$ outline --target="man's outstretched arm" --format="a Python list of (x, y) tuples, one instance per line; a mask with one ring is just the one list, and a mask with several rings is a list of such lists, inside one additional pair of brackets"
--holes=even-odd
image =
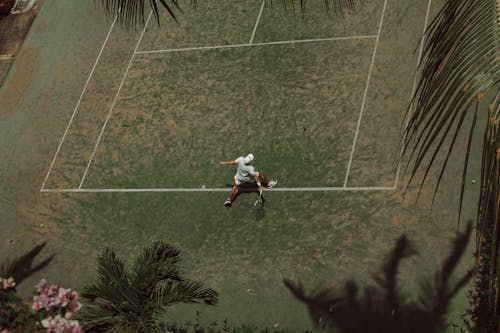
[(232, 160), (228, 161), (220, 161), (220, 165), (233, 165), (237, 163), (236, 160)]

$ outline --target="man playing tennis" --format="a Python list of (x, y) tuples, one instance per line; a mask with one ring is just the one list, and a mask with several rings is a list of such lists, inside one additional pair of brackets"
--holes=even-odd
[(227, 207), (231, 207), (233, 198), (234, 198), (238, 190), (238, 186), (244, 183), (250, 183), (255, 182), (259, 188), (259, 191), (262, 195), (262, 182), (268, 188), (272, 188), (277, 184), (277, 180), (269, 180), (265, 177), (263, 173), (255, 170), (251, 164), (254, 158), (253, 154), (249, 154), (245, 157), (241, 156), (234, 160), (228, 161), (221, 161), (219, 165), (232, 165), (237, 164), (237, 171), (234, 177), (234, 183), (230, 191), (229, 196), (224, 205)]

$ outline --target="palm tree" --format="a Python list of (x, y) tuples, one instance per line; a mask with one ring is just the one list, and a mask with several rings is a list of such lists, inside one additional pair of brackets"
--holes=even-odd
[(131, 268), (127, 269), (123, 261), (118, 257), (113, 249), (107, 248), (97, 258), (98, 281), (85, 287), (82, 296), (86, 304), (78, 314), (79, 319), (85, 332), (147, 333), (164, 332), (163, 327), (165, 323), (161, 317), (169, 306), (180, 303), (203, 303), (214, 306), (217, 302), (217, 292), (209, 288), (204, 287), (201, 283), (186, 279), (179, 270), (178, 265), (181, 259), (179, 250), (162, 241), (157, 241), (143, 250), (135, 260)]
[[(159, 26), (160, 23), (159, 16), (161, 6), (165, 9), (173, 19), (177, 22), (178, 13), (184, 13), (181, 5), (181, 1), (177, 0), (94, 0), (98, 7), (105, 12), (109, 18), (117, 18), (118, 23), (125, 29), (136, 29), (144, 26), (148, 12), (146, 8), (148, 3)], [(336, 11), (340, 11), (345, 7), (353, 9), (362, 0), (324, 0), (325, 8), (328, 13), (331, 10)], [(282, 4), (285, 9), (290, 8), (295, 13), (295, 7), (300, 7), (301, 13), (305, 13), (307, 0), (275, 0)], [(189, 0), (190, 6), (194, 8), (199, 0)], [(273, 5), (273, 0), (265, 0), (269, 5)]]
[(464, 253), (471, 233), (471, 223), (469, 223), (465, 233), (457, 236), (451, 252), (443, 263), (440, 270), (435, 273), (434, 278), (421, 282), (420, 294), (417, 300), (413, 300), (403, 294), (399, 288), (397, 279), (398, 269), (401, 260), (414, 255), (416, 251), (405, 236), (401, 236), (381, 266), (380, 273), (373, 276), (377, 286), (365, 287), (363, 296), (358, 295), (359, 288), (355, 282), (351, 280), (346, 282), (343, 290), (327, 288), (307, 294), (301, 283), (285, 279), (284, 283), (294, 296), (307, 306), (312, 319), (317, 327), (330, 330), (336, 328), (345, 333), (397, 333), (401, 332), (422, 333), (442, 333), (447, 326), (445, 318), (451, 301), (456, 294), (471, 278), (472, 272), (465, 273), (455, 284), (450, 282), (453, 272)]
[(407, 185), (411, 183), (418, 171), (428, 159), (419, 189), (419, 193), (429, 174), (438, 154), (445, 146), (446, 139), (450, 139), (445, 158), (434, 188), (433, 203), (445, 169), (459, 133), (464, 126), (466, 117), (471, 114), (472, 120), (469, 129), (468, 141), (464, 163), (458, 217), (459, 223), (471, 144), (481, 103), (488, 99), (492, 102), (488, 108), (488, 118), (483, 138), (480, 187), (476, 233), (476, 263), (478, 271), (474, 301), (475, 332), (500, 331), (500, 267), (499, 252), (500, 230), (500, 181), (499, 177), (500, 143), (499, 127), (500, 117), (499, 85), (500, 73), (498, 28), (500, 4), (497, 0), (447, 0), (425, 33), (424, 55), (420, 63), (420, 76), (418, 85), (407, 112), (407, 123), (402, 140), (404, 147), (403, 156), (408, 158), (407, 168), (412, 162), (411, 173)]

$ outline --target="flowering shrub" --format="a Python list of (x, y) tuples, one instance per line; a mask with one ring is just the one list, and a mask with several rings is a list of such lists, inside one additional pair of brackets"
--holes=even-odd
[(59, 315), (54, 317), (50, 316), (41, 322), (44, 328), (46, 328), (48, 333), (58, 333), (62, 332), (73, 333), (83, 333), (79, 325), (78, 321), (69, 320)]
[(15, 333), (15, 329), (18, 327), (24, 327), (26, 322), (34, 322), (34, 315), (17, 295), (15, 289), (16, 283), (12, 277), (6, 278), (0, 277), (0, 333)]
[(50, 316), (41, 321), (41, 322), (47, 333), (83, 333), (77, 321), (69, 320), (74, 312), (78, 311), (81, 307), (81, 305), (78, 301), (78, 293), (68, 288), (63, 288), (55, 284), (49, 285), (45, 279), (43, 279), (35, 286), (36, 294), (32, 299), (32, 309), (37, 312), (43, 310)]
[(47, 312), (60, 311), (63, 316), (68, 320), (74, 312), (78, 311), (81, 307), (81, 305), (78, 301), (78, 292), (63, 288), (56, 285), (49, 285), (45, 279), (42, 279), (35, 287), (38, 295), (33, 296), (32, 310), (37, 311), (43, 309)]
[(35, 286), (36, 293), (32, 298), (32, 303), (31, 310), (16, 294), (15, 286), (16, 284), (13, 278), (0, 278), (0, 333), (14, 333), (19, 332), (42, 333), (83, 333), (78, 321), (70, 320), (72, 314), (80, 309), (81, 305), (78, 301), (78, 293), (69, 289), (63, 288), (56, 285), (49, 285), (44, 278)]

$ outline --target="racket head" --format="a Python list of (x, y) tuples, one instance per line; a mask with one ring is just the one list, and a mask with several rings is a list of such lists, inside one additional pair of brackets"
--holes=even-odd
[(262, 194), (259, 194), (258, 198), (257, 199), (254, 204), (254, 206), (261, 205), (265, 204), (264, 203), (264, 198)]

